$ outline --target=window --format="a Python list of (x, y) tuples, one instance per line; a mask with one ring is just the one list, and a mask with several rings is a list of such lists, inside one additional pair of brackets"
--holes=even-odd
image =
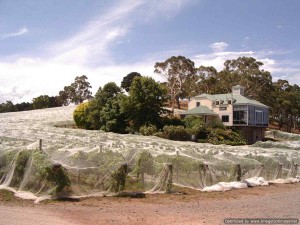
[(255, 110), (255, 121), (256, 125), (262, 125), (263, 123), (263, 115), (262, 111), (259, 110)]
[(231, 99), (228, 99), (227, 102), (229, 104), (233, 103), (232, 102)]
[(200, 102), (196, 102), (196, 107), (199, 107), (200, 106)]
[(215, 104), (218, 105), (219, 105), (219, 100), (216, 100)]
[(247, 124), (248, 115), (247, 114), (247, 106), (235, 106), (233, 110), (233, 124)]
[(229, 122), (229, 116), (227, 115), (222, 115), (222, 122)]

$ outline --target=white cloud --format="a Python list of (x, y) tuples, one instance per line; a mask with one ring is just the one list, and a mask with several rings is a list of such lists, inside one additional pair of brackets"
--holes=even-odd
[(235, 51), (228, 52), (215, 52), (201, 55), (197, 55), (192, 59), (195, 63), (197, 67), (202, 66), (200, 65), (207, 66), (211, 66), (215, 67), (219, 71), (224, 68), (224, 62), (227, 60), (236, 59), (239, 57), (252, 57), (259, 61), (263, 63), (262, 69), (270, 72), (274, 81), (277, 81), (279, 79), (284, 79), (288, 80), (292, 84), (296, 84), (300, 85), (300, 74), (299, 63), (293, 61), (283, 62), (275, 60), (272, 57), (276, 55), (288, 54), (290, 52), (274, 51), (257, 51), (259, 52), (251, 51), (241, 51), (233, 52)]
[(77, 64), (100, 63), (102, 64), (113, 63), (113, 60), (110, 54), (110, 47), (115, 44), (117, 44), (117, 40), (125, 36), (130, 28), (132, 23), (129, 18), (141, 5), (143, 3), (140, 1), (127, 0), (109, 10), (105, 13), (89, 22), (78, 32), (72, 36), (60, 42), (54, 44), (47, 49), (51, 54), (56, 62), (60, 63)]
[(230, 46), (225, 42), (218, 42), (211, 44), (209, 47), (215, 52), (222, 52), (228, 48), (226, 47)]
[[(33, 97), (44, 94), (51, 95), (55, 95), (67, 85), (74, 81), (75, 76), (83, 75), (87, 75), (95, 93), (99, 87), (110, 81), (120, 83), (123, 77), (130, 72), (135, 71), (139, 72), (144, 75), (148, 75), (161, 79), (153, 73), (155, 61), (144, 61), (131, 65), (123, 65), (115, 64), (111, 52), (111, 46), (121, 43), (134, 24), (143, 21), (141, 15), (146, 16), (149, 14), (153, 15), (153, 19), (161, 18), (162, 14), (166, 19), (177, 14), (181, 9), (194, 0), (166, 0), (154, 1), (142, 0), (138, 1), (134, 0), (126, 0), (118, 2), (105, 12), (99, 16), (88, 22), (85, 26), (80, 28), (77, 33), (58, 42), (46, 46), (43, 52), (44, 56), (36, 57), (29, 55), (13, 57), (5, 57), (11, 59), (8, 61), (0, 58), (0, 75), (1, 83), (0, 94), (2, 98), (0, 101), (11, 100), (15, 102), (26, 101), (31, 101)], [(0, 36), (6, 38), (21, 35), (27, 33), (28, 29), (24, 27), (17, 32)]]
[(29, 32), (28, 28), (27, 27), (23, 27), (21, 28), (16, 32), (8, 33), (0, 35), (0, 39), (7, 39), (9, 38), (23, 35)]
[(256, 52), (250, 51), (246, 51), (236, 52), (230, 51), (232, 52), (215, 52), (207, 54), (201, 55), (196, 55), (193, 59), (197, 66), (203, 65), (206, 66), (212, 66), (219, 70), (223, 69), (224, 62), (227, 60), (232, 59), (236, 59), (236, 58), (245, 56), (248, 57), (254, 57), (255, 53)]
[(150, 21), (164, 18), (169, 19), (177, 15), (181, 10), (190, 5), (194, 3), (198, 4), (202, 1), (198, 0), (152, 0), (150, 1), (144, 0), (144, 6), (142, 12), (142, 16), (139, 18), (142, 20), (148, 22)]
[(122, 78), (131, 72), (135, 71), (145, 75), (154, 76), (155, 78), (159, 78), (153, 74), (154, 67), (154, 62), (150, 62), (146, 61), (128, 65), (115, 65), (94, 67), (94, 68), (82, 65), (76, 65), (74, 64), (70, 65), (62, 63), (45, 61), (41, 59), (26, 58), (22, 58), (13, 63), (0, 63), (0, 77), (5, 79), (1, 79), (0, 95), (1, 97), (0, 102), (11, 100), (16, 103), (17, 102), (30, 101), (35, 97), (46, 94), (47, 95), (57, 95), (64, 86), (71, 84), (76, 76), (87, 75), (88, 79), (92, 86), (93, 93), (95, 94), (99, 86), (103, 86), (105, 83), (113, 81), (120, 85)]

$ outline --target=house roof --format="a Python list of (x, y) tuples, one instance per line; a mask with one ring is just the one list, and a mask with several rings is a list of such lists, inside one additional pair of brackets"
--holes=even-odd
[(244, 89), (246, 88), (240, 85), (236, 85), (236, 86), (231, 87), (234, 89), (242, 88)]
[(186, 115), (204, 115), (217, 116), (219, 115), (208, 108), (209, 107), (203, 106), (200, 106), (196, 107), (192, 109), (185, 111), (179, 114)]
[(213, 101), (219, 100), (220, 101), (224, 101), (224, 105), (228, 104), (227, 103), (227, 100), (232, 99), (233, 101), (233, 105), (238, 105), (249, 104), (258, 106), (263, 107), (269, 107), (257, 101), (246, 97), (242, 95), (235, 95), (231, 93), (227, 93), (229, 94), (218, 94), (214, 95), (206, 94), (202, 94), (198, 96), (195, 96), (194, 99), (205, 99), (205, 98), (210, 100)]

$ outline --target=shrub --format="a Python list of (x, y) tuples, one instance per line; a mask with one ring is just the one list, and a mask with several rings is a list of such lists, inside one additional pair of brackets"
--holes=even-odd
[(90, 129), (90, 124), (87, 119), (88, 115), (88, 110), (89, 104), (90, 103), (86, 102), (77, 106), (77, 107), (73, 113), (73, 117), (76, 124), (79, 128)]
[(187, 132), (191, 135), (195, 135), (195, 140), (200, 139), (207, 139), (209, 132), (205, 126), (205, 125), (202, 118), (201, 117), (193, 116), (189, 116), (184, 119), (184, 122), (187, 128)]
[(209, 129), (210, 128), (214, 129), (218, 128), (224, 130), (226, 129), (225, 126), (221, 121), (222, 120), (216, 119), (211, 121), (206, 125)]
[(186, 117), (185, 117), (183, 121), (186, 127), (188, 128), (192, 128), (196, 126), (203, 126), (204, 124), (202, 117), (194, 116), (188, 116)]
[(139, 131), (142, 135), (147, 136), (153, 135), (153, 134), (157, 132), (157, 127), (154, 125), (151, 125), (147, 126), (142, 126)]
[(175, 117), (173, 118), (165, 117), (161, 117), (161, 127), (159, 128), (163, 128), (165, 126), (184, 126), (184, 122), (180, 119)]
[(243, 137), (239, 132), (235, 132), (229, 129), (225, 130), (218, 128), (216, 129), (212, 129), (209, 134), (208, 137), (208, 142), (214, 144), (218, 144), (237, 145), (245, 145), (246, 143), (245, 139)]
[(190, 139), (190, 135), (187, 133), (186, 129), (182, 126), (164, 126), (163, 131), (163, 136), (164, 138), (172, 140), (185, 141)]

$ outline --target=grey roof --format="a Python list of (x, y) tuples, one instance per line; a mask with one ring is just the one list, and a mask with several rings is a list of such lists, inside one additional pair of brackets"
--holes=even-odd
[(223, 100), (224, 101), (224, 105), (226, 104), (227, 100), (232, 99), (233, 101), (233, 105), (240, 105), (247, 104), (254, 105), (262, 107), (269, 107), (257, 101), (246, 97), (242, 95), (237, 95), (230, 93), (227, 94), (218, 94), (214, 95), (206, 94), (202, 94), (198, 96), (196, 96), (192, 99), (204, 99), (206, 98), (212, 101), (221, 100), (219, 101)]
[(200, 106), (196, 107), (190, 110), (188, 110), (184, 112), (183, 112), (179, 114), (186, 115), (204, 115), (217, 116), (219, 115), (208, 108), (209, 107), (203, 106)]

